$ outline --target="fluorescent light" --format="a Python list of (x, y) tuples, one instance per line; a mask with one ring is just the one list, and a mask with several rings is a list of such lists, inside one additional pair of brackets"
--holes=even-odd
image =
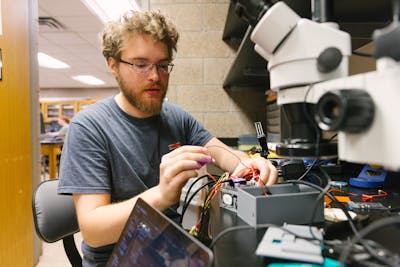
[(67, 64), (59, 60), (44, 53), (40, 52), (38, 52), (37, 56), (39, 64), (39, 66), (46, 68), (57, 69), (64, 69), (69, 68), (71, 67)]
[(92, 85), (101, 85), (105, 84), (105, 82), (91, 75), (78, 75), (76, 76), (72, 76), (73, 79), (85, 84)]
[(135, 0), (119, 0), (115, 1), (107, 0), (81, 0), (88, 8), (90, 10), (96, 15), (100, 18), (100, 20), (104, 23), (108, 22), (112, 20), (119, 20), (120, 16), (126, 12), (130, 10), (141, 10)]

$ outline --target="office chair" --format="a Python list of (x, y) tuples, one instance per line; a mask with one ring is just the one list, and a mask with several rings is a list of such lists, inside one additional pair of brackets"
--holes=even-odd
[(47, 180), (39, 184), (33, 193), (32, 206), (34, 222), (36, 232), (42, 240), (48, 243), (52, 243), (62, 239), (65, 252), (70, 262), (73, 267), (82, 267), (82, 258), (76, 246), (74, 238), (75, 233), (79, 232), (79, 228), (75, 211), (75, 208), (72, 196), (68, 195), (58, 195), (57, 190), (59, 179), (54, 179), (52, 180)]

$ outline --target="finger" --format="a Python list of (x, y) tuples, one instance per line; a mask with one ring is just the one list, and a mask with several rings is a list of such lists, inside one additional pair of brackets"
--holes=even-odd
[(245, 176), (252, 171), (250, 170), (252, 169), (246, 168), (242, 168), (240, 169), (236, 169), (231, 175), (231, 176), (236, 177), (237, 177), (241, 178)]
[(200, 168), (205, 165), (209, 163), (215, 161), (211, 157), (210, 155), (202, 153), (194, 152), (185, 152), (176, 155), (172, 157), (170, 156), (168, 157), (164, 155), (161, 160), (161, 162), (164, 166), (173, 165), (182, 161), (189, 160), (194, 161), (199, 165), (195, 168)]
[(207, 149), (201, 146), (194, 146), (184, 145), (186, 146), (182, 146), (170, 152), (163, 156), (163, 157), (168, 158), (173, 158), (180, 155), (187, 153), (198, 153), (209, 156), (209, 153)]
[(194, 170), (189, 170), (181, 172), (172, 179), (171, 178), (170, 184), (171, 186), (176, 188), (179, 190), (181, 190), (185, 185), (188, 181), (190, 179), (198, 176), (198, 172)]
[(176, 176), (175, 176), (171, 179), (164, 179), (160, 180), (160, 187), (161, 191), (164, 195), (165, 201), (169, 201), (173, 204), (178, 202), (181, 194), (182, 193), (182, 189), (190, 178), (199, 176), (197, 175), (199, 174), (195, 171), (191, 170), (189, 171), (185, 171), (180, 173)]
[(277, 182), (278, 178), (278, 171), (274, 165), (273, 165), (271, 161), (270, 164), (270, 173), (268, 181), (268, 185), (275, 184)]
[(181, 160), (171, 160), (164, 162), (163, 161), (160, 165), (160, 169), (161, 175), (162, 177), (166, 177), (168, 179), (174, 179), (174, 177), (179, 175), (181, 173), (187, 171), (197, 170), (201, 168), (203, 166), (196, 161), (197, 160), (191, 160), (183, 159)]
[(262, 180), (263, 185), (271, 185), (275, 183), (277, 179), (278, 173), (274, 165), (269, 161), (267, 161), (267, 166), (269, 167), (262, 170), (260, 170), (260, 180)]

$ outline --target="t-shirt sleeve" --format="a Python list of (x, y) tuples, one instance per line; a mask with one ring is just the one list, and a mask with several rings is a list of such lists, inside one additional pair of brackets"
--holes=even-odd
[(205, 146), (208, 141), (213, 137), (211, 133), (205, 128), (203, 124), (194, 118), (191, 114), (184, 110), (177, 107), (178, 116), (181, 116), (184, 125), (182, 126), (185, 130), (187, 140), (187, 144), (193, 145), (204, 146)]
[(204, 146), (205, 146), (208, 141), (213, 137), (209, 131), (204, 128), (203, 124), (198, 121), (191, 116), (189, 114), (188, 122), (187, 122), (189, 129), (190, 127), (189, 134), (190, 132), (189, 139), (189, 143), (193, 145)]
[(69, 127), (67, 136), (62, 150), (60, 168), (60, 172), (58, 192), (63, 194), (82, 193), (110, 193), (111, 184), (110, 186), (108, 157), (107, 153), (106, 144), (103, 140), (100, 133), (96, 133), (96, 128), (88, 122), (84, 124), (79, 122), (72, 122)]

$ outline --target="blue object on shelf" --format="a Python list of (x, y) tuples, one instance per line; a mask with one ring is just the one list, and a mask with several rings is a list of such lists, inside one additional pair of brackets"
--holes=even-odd
[(364, 188), (376, 188), (383, 187), (385, 184), (385, 180), (387, 175), (387, 171), (380, 169), (374, 168), (369, 165), (365, 165), (362, 170), (358, 176), (354, 178), (350, 178), (349, 183), (352, 186)]

